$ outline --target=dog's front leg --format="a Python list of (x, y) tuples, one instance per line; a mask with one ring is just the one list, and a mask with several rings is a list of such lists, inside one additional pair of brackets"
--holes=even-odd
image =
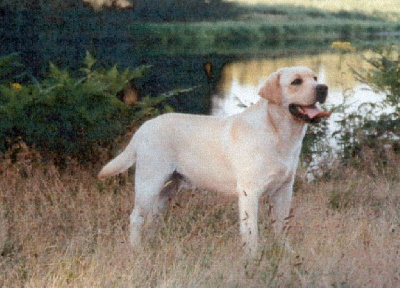
[(275, 234), (277, 235), (281, 234), (282, 230), (284, 227), (288, 216), (289, 216), (291, 204), (292, 194), (293, 181), (288, 182), (290, 183), (286, 183), (271, 197), (272, 215), (274, 222), (273, 226)]
[(252, 191), (247, 191), (243, 189), (239, 189), (239, 208), (240, 226), (240, 230), (244, 248), (246, 252), (252, 256), (256, 255), (258, 240), (258, 228), (257, 224), (258, 206), (258, 196)]

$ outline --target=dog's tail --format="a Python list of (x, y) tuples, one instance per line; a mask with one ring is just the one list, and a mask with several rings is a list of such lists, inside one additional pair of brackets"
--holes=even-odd
[(136, 161), (136, 150), (134, 138), (136, 137), (133, 137), (128, 145), (122, 153), (105, 165), (99, 173), (98, 176), (99, 179), (104, 179), (106, 178), (123, 172), (132, 166)]

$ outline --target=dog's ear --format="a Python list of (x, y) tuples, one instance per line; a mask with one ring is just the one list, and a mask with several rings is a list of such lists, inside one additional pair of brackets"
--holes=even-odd
[(272, 74), (267, 80), (263, 87), (261, 87), (258, 94), (262, 97), (266, 99), (271, 103), (278, 105), (280, 105), (282, 100), (282, 92), (280, 84), (280, 77), (281, 73), (282, 72), (278, 71)]

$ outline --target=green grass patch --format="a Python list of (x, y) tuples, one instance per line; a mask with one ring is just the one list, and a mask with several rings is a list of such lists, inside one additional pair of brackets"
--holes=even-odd
[(335, 39), (346, 39), (353, 42), (354, 39), (363, 38), (384, 34), (397, 33), (400, 29), (400, 21), (387, 21), (394, 18), (382, 13), (370, 14), (366, 12), (341, 10), (333, 11), (324, 10), (313, 7), (285, 6), (280, 5), (258, 5), (254, 6), (239, 6), (237, 15), (230, 18), (231, 20), (184, 22), (137, 22), (133, 24), (132, 31), (133, 37), (147, 49), (161, 49), (175, 51), (180, 47), (187, 47), (187, 49), (195, 49), (199, 52), (208, 53), (223, 52), (235, 47), (247, 47), (254, 48), (284, 41), (295, 41), (318, 42)]
[(400, 30), (400, 23), (391, 22), (375, 21), (325, 19), (323, 22), (321, 19), (309, 19), (305, 21), (293, 20), (274, 21), (266, 19), (257, 20), (253, 20), (186, 23), (179, 22), (169, 23), (135, 23), (132, 30), (133, 35), (135, 39), (148, 49), (154, 48), (175, 51), (179, 47), (186, 47), (204, 53), (222, 52), (225, 48), (236, 47), (261, 47), (271, 43), (278, 43), (284, 41), (294, 41), (319, 42), (324, 40), (343, 39), (353, 39), (362, 38), (379, 35), (385, 33), (394, 33)]

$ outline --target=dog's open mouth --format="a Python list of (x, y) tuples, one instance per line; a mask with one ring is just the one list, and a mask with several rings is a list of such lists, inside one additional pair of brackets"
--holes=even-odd
[(305, 106), (300, 105), (296, 104), (290, 104), (289, 106), (289, 110), (293, 116), (294, 116), (308, 123), (319, 123), (323, 117), (329, 117), (331, 114), (331, 112), (328, 112), (321, 109), (314, 104), (313, 105)]

